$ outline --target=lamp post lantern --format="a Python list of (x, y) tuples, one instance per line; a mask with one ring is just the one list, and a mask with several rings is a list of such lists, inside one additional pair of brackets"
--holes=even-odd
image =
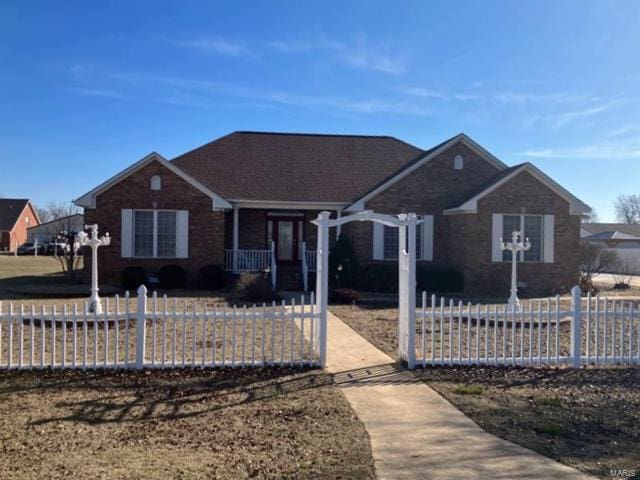
[(528, 251), (531, 247), (531, 243), (527, 237), (524, 242), (519, 241), (519, 237), (521, 236), (520, 232), (514, 231), (512, 234), (512, 241), (505, 243), (501, 237), (501, 250), (503, 251), (507, 250), (512, 252), (511, 290), (508, 302), (508, 308), (515, 311), (519, 309), (520, 303), (517, 294), (518, 289), (517, 286), (517, 258), (520, 251)]
[(98, 227), (97, 223), (92, 225), (86, 225), (85, 229), (90, 230), (90, 235), (88, 235), (83, 231), (78, 233), (76, 238), (79, 246), (90, 246), (92, 251), (91, 285), (91, 291), (90, 304), (89, 306), (90, 312), (99, 314), (102, 313), (102, 307), (98, 292), (99, 292), (98, 281), (98, 264), (97, 260), (98, 248), (102, 246), (106, 246), (110, 245), (111, 239), (108, 233), (98, 239)]

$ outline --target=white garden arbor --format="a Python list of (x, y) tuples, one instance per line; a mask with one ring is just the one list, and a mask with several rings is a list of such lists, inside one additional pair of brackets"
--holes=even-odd
[(415, 365), (416, 273), (416, 227), (420, 222), (415, 213), (401, 214), (396, 216), (366, 211), (334, 219), (330, 219), (330, 212), (324, 210), (312, 223), (318, 226), (317, 245), (316, 291), (316, 302), (320, 317), (320, 342), (319, 349), (320, 363), (323, 368), (326, 364), (327, 320), (328, 286), (329, 228), (336, 227), (355, 221), (368, 221), (380, 223), (386, 226), (398, 228), (399, 232), (398, 252), (399, 268), (399, 349), (398, 353), (399, 359), (407, 362), (408, 368), (413, 369)]

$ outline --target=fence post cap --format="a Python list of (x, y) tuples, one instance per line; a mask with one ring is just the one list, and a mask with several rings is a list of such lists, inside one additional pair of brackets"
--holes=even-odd
[(141, 296), (146, 296), (146, 295), (148, 291), (145, 285), (143, 284), (141, 284), (137, 291), (138, 295)]

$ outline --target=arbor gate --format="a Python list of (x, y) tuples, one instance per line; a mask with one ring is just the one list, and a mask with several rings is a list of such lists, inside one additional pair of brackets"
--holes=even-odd
[(416, 227), (420, 222), (415, 213), (401, 214), (396, 216), (366, 211), (334, 219), (330, 219), (330, 212), (324, 211), (312, 222), (318, 227), (317, 244), (316, 289), (316, 299), (319, 316), (320, 331), (319, 335), (320, 339), (319, 352), (321, 366), (325, 368), (326, 362), (327, 327), (328, 282), (329, 228), (338, 226), (357, 221), (370, 221), (399, 229), (398, 255), (399, 265), (399, 315), (398, 324), (399, 346), (398, 356), (401, 361), (406, 361), (408, 368), (414, 369), (416, 354), (415, 348), (416, 314)]

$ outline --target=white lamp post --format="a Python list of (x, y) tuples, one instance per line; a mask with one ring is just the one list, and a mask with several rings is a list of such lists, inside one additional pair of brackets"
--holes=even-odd
[(102, 313), (102, 305), (98, 294), (99, 290), (98, 283), (98, 264), (97, 260), (98, 248), (101, 246), (109, 246), (111, 240), (108, 233), (104, 236), (98, 238), (98, 225), (96, 224), (84, 226), (84, 227), (92, 232), (90, 236), (83, 231), (77, 234), (77, 241), (80, 246), (90, 246), (92, 250), (91, 286), (90, 311), (98, 314)]
[(505, 243), (501, 237), (501, 251), (508, 250), (512, 252), (512, 262), (511, 285), (511, 294), (508, 303), (508, 308), (515, 311), (519, 309), (520, 303), (517, 294), (518, 289), (517, 286), (517, 258), (520, 251), (527, 251), (531, 248), (531, 244), (528, 238), (523, 242), (519, 242), (518, 240), (521, 235), (517, 230), (512, 233), (512, 241)]

